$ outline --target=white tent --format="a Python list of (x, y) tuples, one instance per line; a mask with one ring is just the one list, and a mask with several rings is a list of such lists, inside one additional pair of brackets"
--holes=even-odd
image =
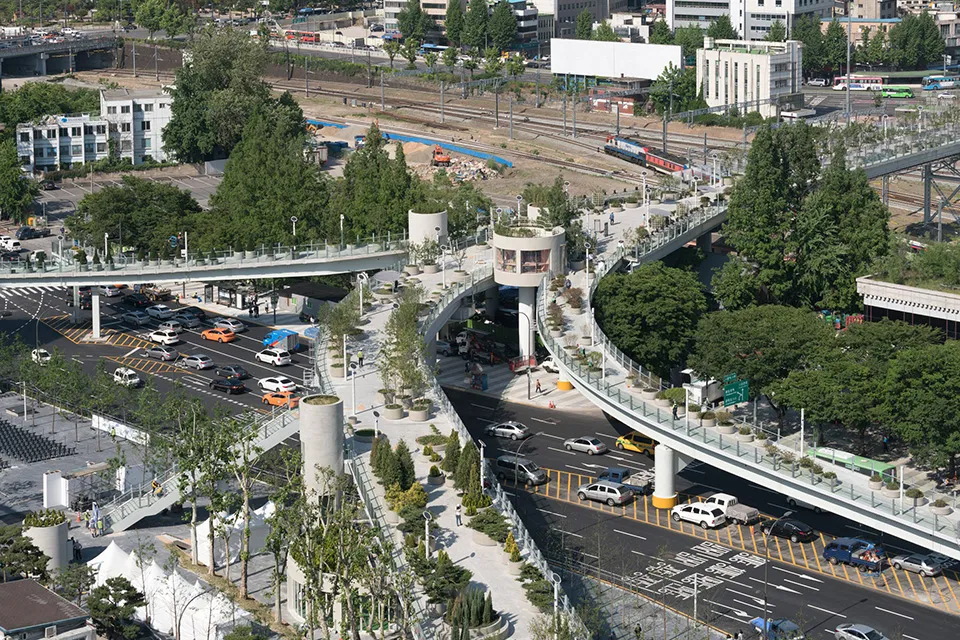
[(100, 554), (88, 562), (88, 565), (96, 571), (96, 585), (99, 586), (103, 584), (107, 578), (114, 577), (122, 574), (130, 559), (130, 555), (123, 551), (114, 540)]
[[(215, 522), (216, 534), (214, 544), (214, 560), (217, 566), (222, 566), (226, 564), (225, 541), (219, 531), (225, 521), (228, 533), (230, 556), (230, 563), (239, 561), (244, 525), (238, 514), (230, 515), (221, 513), (216, 515)], [(274, 515), (276, 509), (274, 503), (268, 502), (258, 509), (250, 512), (250, 554), (255, 555), (262, 550), (269, 532), (269, 526), (266, 520)], [(210, 526), (209, 518), (197, 525), (197, 545), (199, 562), (206, 567), (209, 559), (210, 549), (209, 533)]]

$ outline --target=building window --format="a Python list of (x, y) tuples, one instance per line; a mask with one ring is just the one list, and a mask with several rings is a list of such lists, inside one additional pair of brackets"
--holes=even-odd
[(68, 129), (66, 128), (59, 128), (59, 133), (61, 137), (65, 137), (68, 136)]
[(69, 146), (65, 146), (60, 148), (60, 156), (69, 156), (70, 154), (70, 150)]
[(164, 103), (159, 103), (159, 109), (161, 109), (161, 110), (166, 108), (166, 104)]
[(130, 152), (132, 148), (132, 144), (130, 140), (124, 140), (122, 141), (121, 142), (121, 152), (125, 152), (129, 153)]
[(96, 134), (99, 135), (105, 135), (106, 133), (106, 125), (97, 125), (96, 128)]
[(20, 156), (20, 162), (22, 165), (26, 165), (31, 163), (31, 159), (29, 155), (24, 155)]
[(135, 112), (140, 112), (143, 110), (141, 105), (138, 103), (134, 103), (133, 107)]
[(152, 147), (152, 143), (151, 139), (147, 138), (146, 138), (143, 145), (145, 150), (146, 149), (151, 149)]
[(123, 122), (125, 123), (121, 123), (121, 132), (130, 132), (131, 130), (131, 123), (127, 122)]
[(92, 143), (85, 143), (84, 148), (84, 153), (85, 155), (94, 153), (94, 144)]
[(150, 126), (151, 123), (148, 121), (141, 121), (141, 128), (140, 126), (141, 131), (150, 131), (151, 127)]
[(143, 104), (143, 111), (148, 112), (152, 112), (153, 110), (153, 103)]
[(83, 146), (81, 145), (73, 145), (72, 148), (72, 155), (81, 155), (83, 152)]
[(117, 110), (116, 106), (108, 106), (107, 109), (107, 113), (110, 114), (114, 114), (114, 116), (117, 112)]
[(497, 267), (498, 270), (516, 274), (516, 250), (510, 249), (504, 249), (498, 248), (496, 253)]
[(549, 271), (550, 259), (550, 249), (542, 249), (544, 250), (529, 251), (525, 250), (521, 252), (521, 273), (544, 273)]
[(46, 138), (49, 139), (55, 139), (57, 136), (57, 130), (55, 129), (48, 129), (46, 132)]
[(24, 132), (20, 133), (20, 142), (30, 142), (30, 133), (28, 132)]
[(129, 114), (131, 109), (129, 105), (122, 105), (121, 108), (121, 114)]
[(93, 127), (88, 125), (84, 125), (84, 135), (93, 135)]
[(97, 153), (105, 153), (107, 150), (107, 144), (102, 142), (98, 142), (97, 144), (96, 142), (96, 149)]
[(82, 133), (82, 128), (80, 127), (72, 127), (71, 130), (71, 136), (79, 137)]

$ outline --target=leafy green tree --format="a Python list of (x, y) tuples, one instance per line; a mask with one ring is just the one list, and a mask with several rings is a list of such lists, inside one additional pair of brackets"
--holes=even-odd
[(391, 69), (394, 69), (394, 60), (401, 50), (401, 44), (397, 41), (392, 39), (383, 43), (383, 51), (386, 53), (389, 59)]
[(459, 58), (459, 53), (457, 48), (451, 46), (443, 51), (442, 56), (443, 65), (448, 68), (449, 72), (453, 73)]
[(662, 114), (670, 110), (672, 104), (672, 114), (707, 106), (698, 87), (695, 68), (689, 67), (682, 69), (675, 66), (671, 63), (660, 75), (651, 86), (650, 98), (653, 102), (658, 113)]
[(223, 636), (223, 640), (265, 640), (269, 637), (255, 632), (251, 624), (245, 624), (236, 626), (228, 633)]
[(523, 74), (525, 69), (523, 57), (518, 54), (508, 57), (505, 63), (507, 73), (515, 79)]
[(462, 42), (465, 18), (463, 7), (461, 0), (447, 0), (447, 5), (445, 15), (444, 25), (448, 42), (455, 47), (459, 47)]
[(439, 59), (439, 54), (431, 51), (424, 55), (424, 62), (427, 67), (432, 73), (436, 73), (436, 66)]
[(68, 600), (74, 601), (79, 607), (83, 597), (95, 583), (96, 574), (91, 566), (81, 563), (71, 563), (58, 571), (54, 578), (54, 584), (56, 592)]
[(684, 362), (693, 347), (697, 323), (708, 308), (702, 285), (692, 271), (665, 267), (661, 262), (644, 265), (627, 274), (612, 274), (602, 279), (596, 291), (594, 306), (598, 322), (606, 334), (617, 336), (618, 346), (632, 358), (664, 377), (668, 377), (671, 366)]
[(488, 26), (488, 7), (487, 0), (470, 0), (464, 22), (464, 26), (462, 36), (462, 43), (467, 46), (476, 49), (480, 49), (486, 46), (486, 42)]
[(830, 23), (823, 38), (823, 64), (838, 72), (842, 69), (846, 69), (847, 43), (847, 37), (845, 29), (835, 17)]
[(781, 20), (777, 19), (772, 22), (769, 31), (763, 40), (773, 42), (784, 42), (787, 38), (787, 32), (785, 24)]
[(500, 51), (492, 46), (484, 50), (483, 64), (484, 72), (490, 75), (495, 75), (500, 73), (504, 65), (502, 58), (500, 56)]
[(733, 27), (728, 15), (722, 15), (712, 22), (707, 31), (707, 36), (716, 39), (730, 39), (737, 40), (741, 38)]
[(476, 487), (470, 487), (470, 481), (471, 469), (479, 469), (481, 462), (478, 449), (474, 443), (471, 441), (464, 444), (463, 448), (460, 453), (456, 470), (454, 473), (454, 482), (456, 487), (465, 491), (470, 492), (476, 489)]
[(414, 42), (418, 44), (422, 42), (432, 22), (428, 14), (422, 10), (419, 0), (408, 0), (397, 16), (398, 27), (406, 43)]
[(592, 35), (593, 40), (597, 41), (620, 42), (621, 38), (615, 33), (613, 29), (605, 19), (599, 25)]
[(149, 35), (149, 39), (153, 40), (153, 35), (164, 28), (165, 15), (167, 11), (167, 4), (165, 0), (140, 0), (135, 11), (135, 15), (137, 24), (148, 31)]
[(827, 64), (824, 51), (824, 37), (820, 25), (820, 18), (811, 14), (803, 14), (794, 23), (790, 35), (791, 39), (802, 42), (804, 46), (802, 65), (804, 73), (809, 76), (822, 71)]
[(517, 36), (517, 22), (516, 17), (508, 1), (506, 0), (500, 0), (495, 6), (491, 14), (488, 25), (489, 37), (491, 45), (500, 51), (507, 50)]
[(672, 44), (681, 46), (683, 58), (688, 58), (695, 55), (696, 50), (703, 47), (704, 33), (703, 29), (696, 25), (691, 25), (684, 27), (678, 27), (675, 31)]
[(168, 38), (192, 31), (196, 25), (196, 16), (192, 9), (185, 6), (180, 0), (176, 0), (169, 3), (163, 15), (162, 23), (162, 28)]
[(407, 61), (406, 70), (412, 70), (416, 69), (416, 61), (419, 49), (417, 41), (408, 38), (404, 43), (400, 51), (401, 56)]
[(29, 538), (23, 535), (21, 525), (0, 525), (0, 573), (2, 573), (3, 581), (31, 576), (39, 576), (41, 580), (45, 579), (47, 572), (46, 566), (49, 558), (40, 551)]
[(891, 27), (889, 34), (889, 47), (891, 62), (901, 69), (924, 69), (941, 63), (945, 47), (945, 42), (932, 16), (925, 11), (919, 15), (908, 14), (903, 17), (900, 23)]
[(8, 130), (13, 131), (18, 123), (32, 122), (49, 114), (66, 113), (96, 113), (99, 109), (99, 94), (97, 90), (81, 88), (70, 88), (58, 83), (36, 82), (27, 82), (15, 90), (5, 89), (0, 95), (0, 123), (5, 124)]
[(583, 9), (577, 16), (575, 26), (575, 39), (588, 40), (592, 39), (593, 23), (593, 16), (589, 9)]
[(106, 579), (106, 584), (93, 589), (87, 600), (87, 607), (97, 632), (105, 636), (110, 640), (132, 640), (139, 635), (139, 626), (133, 619), (136, 609), (146, 604), (145, 595), (133, 587), (127, 578), (120, 576)]
[(37, 184), (23, 175), (15, 143), (12, 138), (0, 141), (0, 217), (12, 220), (17, 223), (21, 223), (25, 221), (32, 203), (38, 192)]
[(650, 30), (650, 44), (674, 44), (674, 37), (664, 19), (659, 19), (654, 22)]
[(864, 59), (864, 63), (872, 65), (880, 65), (884, 64), (887, 56), (886, 39), (886, 32), (882, 29), (878, 29), (865, 48)]

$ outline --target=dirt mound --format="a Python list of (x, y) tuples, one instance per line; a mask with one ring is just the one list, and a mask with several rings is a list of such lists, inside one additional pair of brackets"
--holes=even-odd
[(407, 162), (413, 164), (430, 164), (433, 153), (433, 147), (425, 144), (414, 142), (407, 142), (402, 145), (405, 157)]

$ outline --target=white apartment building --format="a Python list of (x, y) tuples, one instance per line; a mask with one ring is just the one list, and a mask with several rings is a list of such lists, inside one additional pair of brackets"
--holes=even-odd
[(698, 26), (706, 30), (714, 20), (720, 17), (731, 13), (730, 6), (732, 0), (668, 0), (666, 4), (666, 13), (665, 17), (667, 24), (672, 30), (681, 27)]
[[(697, 78), (708, 106), (712, 107), (745, 103), (760, 100), (763, 104), (741, 108), (741, 112), (758, 110), (764, 117), (776, 116), (781, 106), (802, 107), (802, 43), (796, 41), (778, 42), (755, 42), (743, 40), (716, 40), (705, 37), (704, 48), (697, 50)], [(777, 104), (767, 104), (768, 99), (777, 99)]]
[(540, 14), (548, 14), (554, 16), (554, 37), (574, 37), (576, 20), (580, 12), (585, 9), (589, 10), (595, 23), (607, 19), (609, 15), (609, 7), (613, 0), (531, 0)]
[(810, 14), (818, 16), (824, 20), (829, 20), (832, 16), (834, 0), (666, 0), (666, 18), (668, 26), (673, 28), (695, 25), (705, 29), (720, 16), (728, 15), (735, 30), (746, 40), (761, 40), (767, 35), (773, 22), (779, 20), (784, 23), (789, 30), (800, 16)]
[(142, 164), (148, 157), (160, 162), (168, 159), (163, 147), (162, 133), (172, 116), (172, 96), (164, 90), (138, 90), (120, 89), (116, 90), (100, 90), (101, 117), (110, 123), (110, 140), (116, 140), (116, 151), (120, 158), (130, 158), (134, 164)]
[(16, 129), (17, 149), (22, 169), (29, 172), (67, 169), (106, 158), (109, 154), (108, 132), (110, 124), (107, 120), (88, 114), (79, 115), (49, 116), (38, 122), (18, 124)]

